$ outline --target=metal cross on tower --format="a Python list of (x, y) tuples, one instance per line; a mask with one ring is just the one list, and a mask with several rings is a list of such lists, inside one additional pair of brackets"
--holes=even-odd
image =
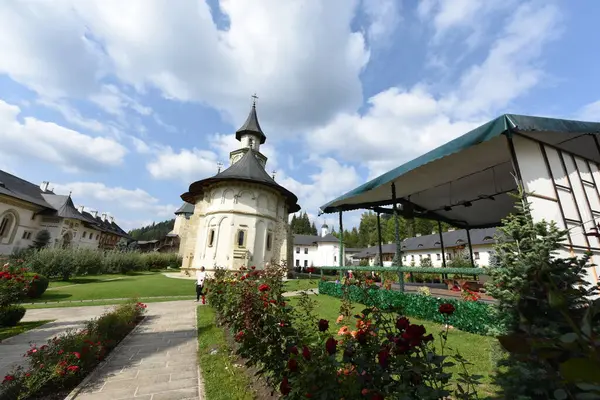
[(257, 101), (258, 97), (255, 92), (251, 97), (253, 98), (253, 106), (257, 105), (256, 104), (256, 100)]

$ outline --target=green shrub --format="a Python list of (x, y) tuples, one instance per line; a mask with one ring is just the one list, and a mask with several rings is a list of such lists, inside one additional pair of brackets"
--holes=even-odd
[(24, 275), (29, 279), (30, 279), (29, 288), (27, 293), (27, 297), (32, 298), (30, 299), (40, 298), (47, 289), (49, 285), (49, 279), (43, 275), (38, 274), (29, 272)]
[(0, 387), (0, 400), (22, 400), (54, 397), (56, 392), (73, 388), (102, 361), (105, 357), (131, 330), (144, 314), (146, 306), (133, 300), (125, 304), (121, 305), (103, 315), (99, 318), (88, 322), (86, 328), (80, 331), (72, 330), (67, 331), (40, 346), (34, 343), (25, 356), (26, 364), (11, 371), (4, 378), (4, 382)]
[[(424, 296), (396, 291), (378, 289), (372, 288), (367, 291), (352, 285), (348, 288), (350, 300), (354, 303), (359, 303), (380, 308), (384, 310), (391, 310), (397, 307), (401, 308), (404, 315), (410, 316), (439, 323), (445, 323), (444, 316), (439, 313), (439, 305), (446, 303), (454, 305), (456, 311), (450, 319), (450, 324), (456, 328), (468, 332), (486, 335), (497, 322), (493, 316), (489, 305), (479, 302), (468, 302), (452, 299), (443, 299), (430, 296)], [(341, 298), (343, 294), (342, 285), (331, 282), (319, 281), (319, 293)]]
[(16, 326), (24, 316), (27, 310), (24, 307), (15, 305), (0, 308), (0, 327), (9, 327)]

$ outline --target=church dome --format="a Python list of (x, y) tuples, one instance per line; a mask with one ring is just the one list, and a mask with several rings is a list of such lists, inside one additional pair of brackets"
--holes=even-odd
[(256, 155), (254, 150), (249, 149), (240, 160), (223, 171), (212, 177), (194, 182), (190, 186), (188, 191), (180, 196), (187, 203), (195, 203), (194, 198), (202, 194), (207, 188), (213, 184), (225, 181), (236, 181), (249, 182), (270, 187), (280, 193), (286, 200), (288, 207), (288, 212), (293, 213), (300, 210), (300, 206), (297, 204), (298, 200), (297, 196), (285, 188), (281, 186), (268, 174), (260, 163)]

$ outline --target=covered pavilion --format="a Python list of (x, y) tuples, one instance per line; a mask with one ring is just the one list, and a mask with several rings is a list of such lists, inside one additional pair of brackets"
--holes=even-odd
[[(532, 204), (534, 220), (552, 220), (569, 231), (564, 248), (572, 254), (581, 254), (586, 251), (592, 251), (596, 262), (600, 261), (600, 239), (597, 235), (600, 219), (600, 123), (509, 114), (505, 114), (415, 159), (397, 167), (333, 200), (322, 206), (319, 213), (339, 213), (342, 234), (342, 212), (360, 209), (374, 210), (378, 216), (383, 213), (398, 215), (408, 218), (419, 217), (447, 223), (466, 230), (498, 226), (503, 218), (514, 210), (514, 198), (508, 194), (517, 191), (517, 184), (524, 188), (527, 198)], [(396, 255), (394, 265), (401, 267), (400, 242), (396, 223)], [(589, 275), (590, 283), (598, 282), (598, 267), (592, 267)]]

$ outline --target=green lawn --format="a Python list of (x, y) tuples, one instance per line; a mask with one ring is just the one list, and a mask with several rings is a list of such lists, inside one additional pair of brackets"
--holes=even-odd
[(295, 291), (313, 289), (319, 288), (318, 287), (319, 278), (315, 279), (292, 279), (285, 282), (284, 285), (286, 291)]
[(47, 291), (38, 299), (32, 301), (37, 303), (68, 301), (113, 299), (118, 298), (169, 296), (195, 296), (194, 280), (168, 278), (159, 273), (142, 273), (144, 274), (87, 276), (74, 278), (67, 282), (55, 281), (51, 282)]
[[(497, 343), (496, 339), (492, 337), (482, 336), (462, 331), (455, 329), (451, 329), (448, 335), (448, 340), (446, 346), (446, 354), (452, 354), (457, 352), (467, 359), (473, 365), (467, 366), (470, 373), (484, 376), (479, 392), (480, 397), (485, 397), (492, 394), (496, 391), (491, 383), (491, 375), (494, 367), (494, 363), (491, 357), (493, 349), (493, 345)], [(324, 295), (318, 295), (310, 297), (317, 302), (317, 312), (321, 318), (326, 319), (330, 321), (330, 330), (336, 333), (339, 328), (345, 324), (354, 329), (355, 323), (355, 319), (352, 317), (343, 324), (337, 325), (335, 321), (339, 315), (340, 299)], [(428, 332), (433, 334), (436, 339), (436, 347), (440, 348), (439, 333), (445, 328), (441, 325), (433, 322), (410, 318), (411, 322), (424, 325)], [(365, 307), (357, 303), (353, 309), (357, 313)], [(290, 298), (289, 304), (296, 305), (299, 298)], [(449, 371), (455, 373), (460, 371), (459, 367), (454, 367)]]
[[(197, 313), (198, 318), (199, 364), (203, 375), (205, 395), (206, 400), (252, 400), (256, 397), (251, 393), (249, 377), (239, 369), (234, 366), (235, 356), (231, 356), (231, 351), (225, 340), (223, 330), (215, 325), (214, 320), (215, 314), (213, 308), (206, 306), (200, 306)], [(210, 353), (216, 350), (215, 354)]]
[(52, 322), (51, 320), (44, 320), (42, 321), (38, 321), (22, 322), (13, 327), (0, 327), (0, 342), (8, 338), (25, 332), (29, 330), (34, 329), (47, 323)]

